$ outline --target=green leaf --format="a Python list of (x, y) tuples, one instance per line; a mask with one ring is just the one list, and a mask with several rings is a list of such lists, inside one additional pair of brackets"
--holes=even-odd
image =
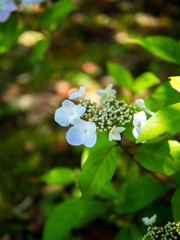
[(180, 186), (174, 193), (172, 197), (171, 201), (173, 216), (174, 220), (176, 223), (180, 221), (180, 206), (179, 208), (180, 204), (179, 206), (180, 198)]
[(175, 76), (177, 77), (168, 77), (171, 79), (170, 83), (172, 87), (173, 88), (180, 92), (180, 76)]
[(131, 180), (138, 184), (140, 175), (140, 172), (139, 167), (137, 163), (132, 163), (132, 164), (129, 171), (129, 176)]
[(100, 195), (99, 196), (99, 197), (112, 200), (116, 200), (119, 199), (118, 193), (117, 192), (114, 188), (111, 182), (108, 183), (104, 186), (102, 191)]
[(158, 87), (151, 96), (152, 97), (162, 102), (164, 102), (164, 106), (163, 107), (174, 104), (175, 103), (176, 103), (180, 102), (180, 96), (179, 91), (178, 93), (175, 89), (174, 90), (171, 86), (169, 82), (167, 82), (163, 84)]
[(149, 88), (152, 87), (157, 84), (160, 83), (159, 77), (158, 79), (152, 72), (146, 72), (136, 78), (133, 84), (132, 92), (137, 93), (141, 91)]
[(103, 205), (99, 202), (91, 200), (90, 200), (68, 199), (70, 200), (65, 201), (56, 207), (54, 209), (51, 213), (46, 222), (43, 234), (43, 240), (58, 240), (63, 237), (74, 227), (78, 228), (99, 217), (103, 215), (105, 211), (105, 209)]
[(179, 125), (180, 119), (180, 103), (176, 103), (176, 104), (171, 105), (164, 108), (155, 113), (146, 123), (141, 132), (136, 142), (139, 143), (144, 140), (149, 140), (157, 137), (162, 134), (166, 133), (172, 135), (174, 135), (180, 132), (180, 123)]
[(180, 156), (180, 144), (176, 141), (162, 141), (164, 142), (160, 142), (148, 144), (144, 144), (139, 147), (136, 151), (135, 155), (142, 166), (148, 170), (158, 172), (167, 175), (171, 175), (177, 172), (180, 168), (180, 158), (176, 160), (176, 159), (172, 158), (179, 154), (179, 158)]
[(132, 123), (127, 123), (122, 127), (125, 127), (125, 132), (124, 130), (122, 134), (125, 135), (125, 136), (133, 141), (136, 141), (135, 137), (133, 135), (132, 131), (134, 127)]
[(38, 41), (34, 47), (34, 54), (37, 60), (42, 61), (44, 59), (46, 51), (47, 51), (50, 45), (50, 41), (48, 40), (40, 40), (42, 41)]
[(180, 46), (178, 42), (173, 39), (169, 37), (157, 36), (147, 36), (149, 37), (139, 38), (134, 38), (129, 40), (129, 42), (138, 44), (140, 45), (150, 52), (163, 59), (166, 61), (173, 63), (180, 64)]
[(79, 186), (82, 192), (82, 198), (83, 198), (100, 194), (104, 185), (108, 183), (111, 179), (115, 171), (117, 162), (116, 153), (113, 145), (112, 147), (108, 148), (103, 148), (96, 150), (90, 154), (83, 166), (83, 169), (79, 177)]
[(115, 80), (118, 85), (118, 86), (123, 87), (130, 89), (131, 89), (133, 82), (133, 78), (130, 72), (126, 69), (119, 65), (112, 62), (108, 62), (107, 64), (108, 74)]
[(115, 211), (120, 214), (124, 214), (134, 212), (139, 210), (145, 207), (151, 203), (156, 199), (164, 192), (169, 189), (168, 187), (162, 184), (147, 176), (142, 176), (139, 181), (139, 184), (137, 184), (131, 180), (128, 181), (121, 185), (121, 186), (118, 192), (119, 193), (120, 201), (119, 205), (115, 206)]
[(71, 0), (60, 0), (62, 1), (58, 1), (55, 3), (42, 14), (40, 18), (40, 23), (45, 26), (48, 27), (49, 27), (50, 30), (53, 31), (60, 25), (65, 18), (67, 14), (71, 12), (76, 9), (77, 9), (77, 6), (73, 4)]
[(120, 230), (116, 236), (114, 240), (137, 240), (139, 238), (143, 239), (142, 238), (143, 236), (142, 235), (135, 225), (131, 225), (130, 227)]
[(145, 105), (147, 109), (151, 109), (151, 111), (156, 112), (162, 108), (164, 107), (165, 103), (166, 102), (157, 99), (151, 96), (147, 97), (144, 99)]
[(54, 185), (68, 185), (73, 183), (74, 181), (75, 183), (75, 176), (74, 172), (70, 169), (69, 168), (57, 167), (59, 168), (55, 168), (46, 173), (42, 176), (41, 175), (41, 180), (47, 183), (47, 184)]

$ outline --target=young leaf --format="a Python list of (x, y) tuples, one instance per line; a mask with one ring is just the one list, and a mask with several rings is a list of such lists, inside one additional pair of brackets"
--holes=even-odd
[(47, 183), (47, 184), (54, 185), (68, 185), (73, 183), (74, 181), (75, 183), (75, 176), (74, 172), (70, 169), (69, 168), (57, 167), (59, 168), (55, 168), (46, 173), (42, 176), (41, 175), (41, 180)]
[(179, 222), (180, 220), (180, 209), (179, 205), (180, 206), (179, 204), (180, 200), (179, 202), (180, 196), (180, 186), (174, 193), (172, 197), (171, 201), (173, 216), (175, 222)]
[(70, 199), (65, 201), (56, 207), (54, 209), (47, 220), (44, 230), (43, 235), (43, 240), (58, 240), (65, 236), (73, 227), (80, 227), (97, 218), (103, 215), (105, 211), (105, 209), (103, 205), (99, 202), (91, 200)]
[(141, 240), (142, 238), (142, 236), (140, 232), (135, 225), (131, 225), (130, 227), (120, 230), (116, 236), (114, 240), (136, 240), (140, 238)]
[(140, 45), (150, 52), (163, 59), (166, 61), (178, 64), (180, 64), (180, 46), (178, 42), (173, 39), (169, 37), (157, 36), (147, 36), (149, 37), (139, 38), (134, 38), (129, 40), (129, 42), (138, 44)]
[(102, 190), (103, 186), (108, 183), (111, 179), (115, 171), (117, 162), (115, 148), (114, 150), (114, 146), (109, 147), (111, 148), (103, 148), (96, 150), (90, 154), (88, 158), (84, 164), (83, 169), (79, 177), (79, 186), (82, 192), (82, 198), (88, 197), (89, 196), (93, 196), (99, 194)]
[(112, 62), (108, 62), (107, 65), (108, 73), (112, 78), (113, 76), (113, 78), (120, 87), (124, 87), (130, 89), (131, 89), (133, 80), (133, 78), (130, 72), (126, 69), (119, 65)]
[(141, 91), (149, 88), (159, 83), (160, 82), (159, 78), (156, 77), (155, 74), (154, 74), (150, 72), (146, 72), (136, 78), (133, 84), (132, 91), (136, 93), (140, 92)]
[(178, 77), (168, 77), (171, 79), (170, 83), (173, 88), (180, 92), (180, 76), (176, 76)]
[(139, 210), (143, 208), (148, 205), (156, 199), (164, 192), (169, 189), (168, 187), (162, 184), (147, 176), (142, 176), (139, 181), (139, 185), (134, 182), (130, 180), (121, 185), (121, 186), (118, 192), (121, 200), (119, 204), (115, 207), (115, 211), (120, 214), (124, 214), (134, 212)]
[(177, 172), (180, 168), (180, 144), (176, 141), (164, 141), (160, 142), (141, 145), (136, 151), (135, 157), (136, 156), (140, 164), (145, 168), (151, 171), (153, 171), (161, 173), (167, 175), (171, 175)]
[(171, 105), (164, 108), (155, 113), (147, 122), (140, 133), (140, 134), (137, 140), (137, 143), (139, 143), (144, 140), (149, 140), (159, 136), (160, 135), (166, 133), (172, 135), (176, 134), (176, 133), (180, 132), (180, 123), (179, 125), (180, 119), (180, 103), (176, 103), (176, 104)]

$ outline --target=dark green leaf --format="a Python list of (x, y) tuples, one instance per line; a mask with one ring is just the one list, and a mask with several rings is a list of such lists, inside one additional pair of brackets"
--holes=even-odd
[(180, 186), (174, 193), (172, 197), (171, 201), (173, 216), (175, 222), (179, 222), (180, 220), (180, 203), (179, 205), (180, 201)]
[(140, 182), (139, 181), (140, 173), (139, 167), (137, 163), (133, 163), (130, 168), (129, 173), (130, 179), (136, 183)]
[(36, 59), (40, 61), (44, 59), (46, 51), (47, 51), (50, 45), (50, 41), (48, 40), (44, 40), (37, 42), (35, 46), (34, 47), (34, 54), (36, 58)]
[(157, 36), (147, 36), (149, 37), (139, 38), (134, 38), (129, 40), (129, 42), (135, 43), (140, 45), (150, 52), (163, 59), (166, 61), (174, 63), (180, 64), (180, 47), (178, 42), (173, 39), (169, 37)]
[(114, 188), (111, 182), (108, 183), (104, 186), (102, 191), (100, 195), (99, 196), (99, 197), (112, 200), (116, 200), (119, 199), (118, 193), (117, 192)]
[[(180, 187), (180, 171), (178, 171), (174, 176), (174, 181), (176, 185), (176, 187)], [(180, 160), (179, 159), (179, 161), (180, 161)]]
[(142, 235), (135, 225), (131, 225), (130, 227), (120, 230), (116, 236), (114, 240), (136, 240), (143, 237), (142, 236)]
[(79, 185), (82, 192), (82, 198), (88, 197), (89, 196), (93, 196), (99, 194), (102, 190), (103, 186), (108, 183), (111, 179), (115, 171), (117, 162), (115, 148), (114, 150), (114, 146), (113, 146), (109, 148), (103, 148), (96, 150), (90, 154), (83, 166), (83, 169), (79, 177)]

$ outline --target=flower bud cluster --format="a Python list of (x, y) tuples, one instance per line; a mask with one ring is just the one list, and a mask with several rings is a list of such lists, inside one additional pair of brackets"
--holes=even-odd
[(168, 222), (164, 227), (150, 226), (148, 227), (147, 231), (148, 231), (146, 235), (144, 236), (142, 240), (180, 240), (180, 222), (176, 224), (175, 222)]
[(104, 131), (108, 131), (109, 132), (115, 124), (120, 123), (121, 125), (125, 125), (127, 123), (132, 121), (133, 119), (133, 115), (137, 112), (134, 107), (133, 107), (124, 102), (126, 101), (119, 101), (114, 97), (116, 96), (111, 96), (106, 99), (104, 106), (104, 108), (100, 109), (98, 109), (98, 107), (96, 103), (91, 101), (90, 99), (84, 100), (80, 100), (79, 106), (80, 105), (86, 107), (85, 113), (80, 117), (91, 122), (95, 123), (96, 127), (100, 132)]

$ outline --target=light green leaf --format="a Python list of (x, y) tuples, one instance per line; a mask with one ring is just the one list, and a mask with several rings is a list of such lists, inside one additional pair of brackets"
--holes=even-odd
[(129, 42), (138, 44), (140, 45), (150, 52), (163, 59), (166, 61), (178, 64), (180, 64), (180, 46), (178, 42), (173, 39), (169, 37), (157, 36), (147, 36), (149, 37), (139, 38), (133, 38), (129, 40)]
[(119, 199), (118, 193), (117, 192), (114, 188), (111, 182), (108, 183), (104, 186), (102, 191), (100, 195), (99, 196), (99, 197), (112, 200), (116, 200)]
[(136, 240), (143, 237), (140, 232), (135, 225), (131, 225), (130, 227), (120, 230), (116, 236), (114, 240)]
[(78, 228), (99, 217), (103, 215), (105, 211), (105, 209), (103, 205), (99, 202), (91, 200), (70, 199), (60, 204), (56, 207), (54, 209), (51, 213), (46, 222), (43, 234), (43, 240), (58, 240), (63, 237), (74, 227)]
[(176, 223), (180, 221), (180, 206), (179, 208), (180, 204), (179, 205), (180, 201), (180, 186), (174, 193), (172, 197), (171, 201), (173, 216), (174, 220)]
[(132, 91), (135, 93), (137, 93), (141, 91), (149, 88), (159, 83), (160, 83), (159, 77), (158, 79), (152, 72), (146, 72), (136, 78), (133, 84)]
[(108, 62), (107, 64), (108, 74), (115, 80), (118, 85), (118, 86), (123, 87), (130, 89), (131, 89), (133, 82), (133, 78), (131, 74), (128, 70), (117, 64), (112, 62)]
[(180, 144), (176, 141), (162, 141), (164, 142), (160, 142), (148, 144), (144, 144), (139, 147), (136, 151), (135, 155), (142, 166), (148, 170), (158, 172), (167, 175), (171, 175), (177, 172), (180, 168)]
[(129, 176), (131, 180), (138, 184), (140, 175), (140, 172), (139, 167), (137, 163), (132, 163), (132, 164), (129, 171)]
[(96, 150), (90, 154), (83, 166), (83, 169), (79, 177), (79, 186), (82, 192), (82, 198), (83, 198), (100, 194), (104, 185), (108, 183), (111, 179), (115, 171), (117, 162), (115, 148), (114, 150), (114, 146), (107, 148), (103, 148)]
[(157, 137), (162, 134), (166, 133), (171, 135), (175, 135), (176, 133), (180, 132), (180, 103), (176, 103), (176, 104), (171, 105), (164, 108), (155, 113), (152, 117), (148, 120), (140, 133), (139, 138), (138, 136), (137, 143), (138, 143), (144, 140), (149, 140)]
[(47, 184), (54, 185), (68, 185), (73, 183), (74, 181), (75, 183), (75, 176), (74, 172), (70, 169), (69, 168), (57, 167), (59, 168), (55, 168), (46, 173), (42, 176), (41, 175), (41, 180), (47, 183)]
[(168, 187), (162, 184), (147, 176), (142, 176), (139, 181), (139, 184), (137, 184), (131, 180), (128, 181), (121, 185), (121, 186), (118, 192), (121, 200), (119, 204), (115, 207), (115, 211), (120, 214), (124, 214), (134, 212), (139, 210), (143, 208), (148, 205), (156, 199), (164, 192), (169, 189)]
[(151, 111), (156, 112), (162, 108), (164, 107), (165, 103), (166, 102), (157, 99), (151, 96), (147, 97), (144, 99), (145, 105), (147, 109), (151, 109)]
[(180, 92), (180, 76), (175, 76), (177, 77), (173, 76), (175, 77), (168, 77), (171, 79), (170, 83), (173, 88)]

